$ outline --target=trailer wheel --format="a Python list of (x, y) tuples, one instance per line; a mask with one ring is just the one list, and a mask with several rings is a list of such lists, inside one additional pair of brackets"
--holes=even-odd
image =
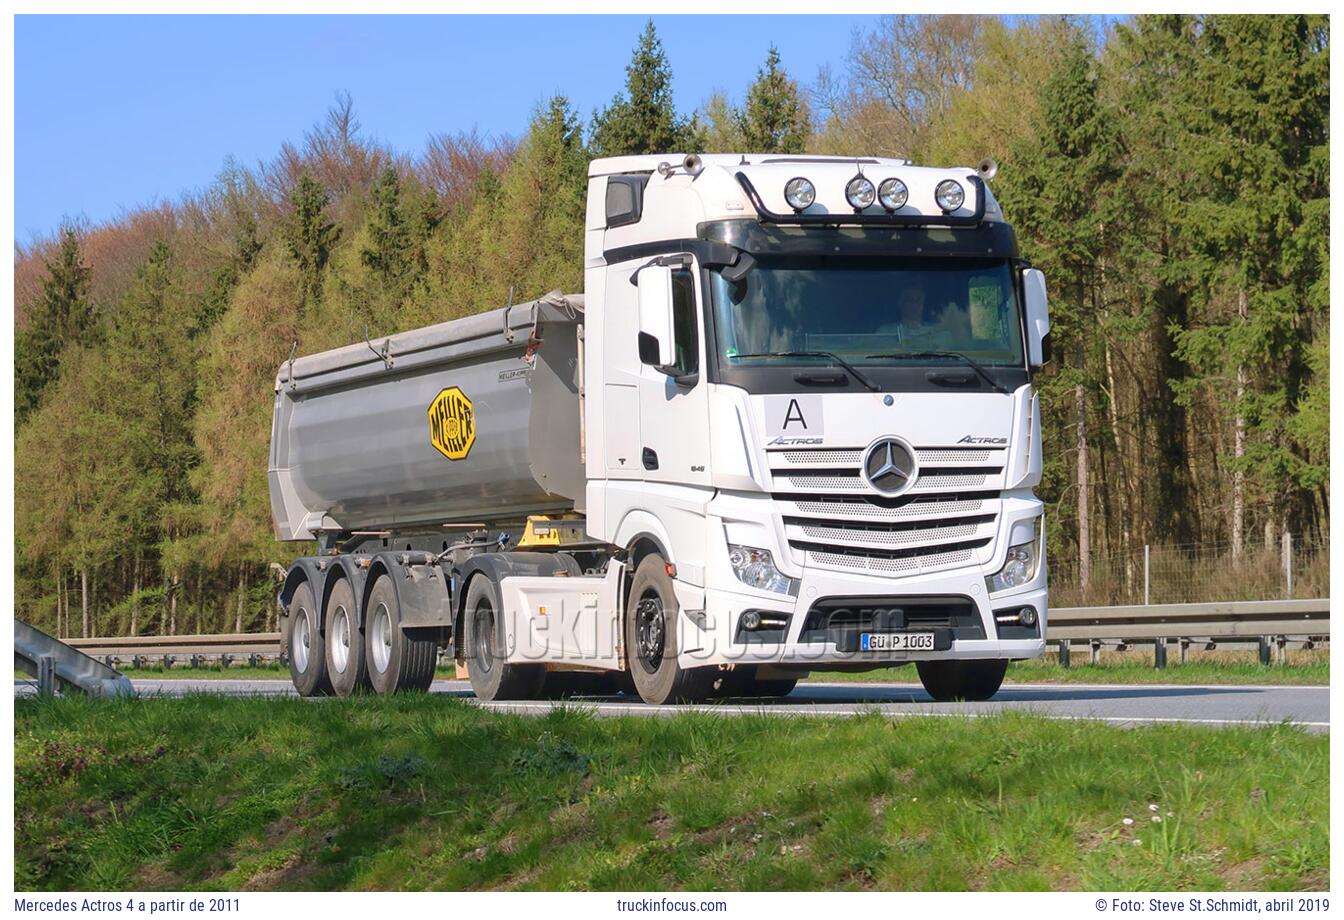
[(472, 579), (467, 592), (463, 619), (469, 679), (476, 697), (484, 701), (537, 699), (541, 694), (547, 675), (542, 665), (508, 664), (503, 638), (502, 606), (497, 587), (489, 577), (481, 575)]
[(377, 579), (370, 593), (366, 609), (364, 635), (365, 647), (365, 660), (369, 681), (375, 691), (384, 695), (413, 690), (426, 691), (433, 679), (437, 655), (436, 641), (414, 638), (402, 628), (399, 605), (390, 576), (382, 574)]
[(717, 672), (711, 668), (684, 669), (678, 664), (679, 610), (671, 577), (667, 573), (665, 560), (655, 553), (645, 557), (635, 571), (626, 608), (624, 631), (626, 657), (637, 692), (645, 702), (657, 705), (673, 702), (699, 701), (709, 695)]
[(287, 651), (293, 685), (301, 696), (308, 697), (326, 695), (332, 691), (326, 667), (324, 643), (324, 637), (320, 628), (313, 591), (308, 583), (304, 582), (295, 590), (288, 606)]
[(348, 579), (342, 577), (332, 588), (329, 594), (324, 615), (326, 667), (333, 690), (339, 697), (346, 697), (369, 687), (366, 659), (366, 646), (363, 631), (357, 624), (355, 618), (355, 601), (353, 589)]
[(957, 700), (970, 701), (985, 701), (994, 696), (1000, 688), (1006, 673), (1008, 662), (1002, 659), (984, 659), (980, 660), (955, 660), (917, 661), (917, 670), (923, 687), (936, 701), (945, 702)]

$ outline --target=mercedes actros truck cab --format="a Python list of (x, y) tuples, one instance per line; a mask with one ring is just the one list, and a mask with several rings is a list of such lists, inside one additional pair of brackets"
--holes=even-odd
[(1039, 404), (1031, 380), (1048, 356), (1049, 326), (1044, 276), (1026, 264), (988, 184), (995, 167), (923, 168), (899, 159), (739, 155), (627, 156), (591, 162), (584, 233), (584, 289), (286, 362), (277, 373), (269, 484), (278, 539), (316, 541), (316, 551), (292, 563), (279, 595), (284, 641), (295, 685), (303, 695), (427, 688), (441, 649), (450, 649), (482, 699), (528, 698), (581, 685), (637, 693), (646, 703), (788, 693), (807, 672), (914, 666), (934, 699), (986, 699), (998, 690), (1009, 662), (1042, 654), (1048, 617), (1042, 504), (1034, 494), (1042, 464)]

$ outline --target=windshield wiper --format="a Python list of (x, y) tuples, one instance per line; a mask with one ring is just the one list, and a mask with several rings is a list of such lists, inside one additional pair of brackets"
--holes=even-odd
[(906, 352), (866, 355), (866, 359), (911, 359), (935, 357), (940, 357), (958, 359), (977, 372), (996, 391), (1003, 394), (1009, 394), (1008, 389), (994, 379), (984, 367), (973, 359), (963, 353), (951, 351), (921, 351), (917, 352)]
[(822, 357), (831, 359), (846, 370), (857, 380), (871, 391), (879, 391), (879, 387), (847, 361), (835, 353), (827, 351), (784, 351), (782, 352), (755, 353), (732, 355), (733, 358), (792, 357)]

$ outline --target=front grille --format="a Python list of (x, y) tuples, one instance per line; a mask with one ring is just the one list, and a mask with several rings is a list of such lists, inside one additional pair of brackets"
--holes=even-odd
[(774, 499), (783, 511), (786, 534), (790, 547), (805, 554), (808, 564), (892, 576), (916, 575), (973, 564), (980, 549), (991, 542), (996, 530), (1007, 450), (1000, 448), (915, 447), (920, 472), (910, 489), (897, 499), (887, 498), (876, 492), (861, 474), (865, 448), (783, 449), (768, 453)]

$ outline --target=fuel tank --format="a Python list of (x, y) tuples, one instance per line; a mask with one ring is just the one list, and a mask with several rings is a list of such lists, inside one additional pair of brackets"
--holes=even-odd
[(581, 423), (583, 296), (552, 293), (545, 298), (288, 361), (277, 372), (269, 465), (269, 489), (276, 536), (280, 540), (310, 540), (321, 532), (406, 531), (457, 522), (514, 523), (531, 514), (582, 510), (585, 483)]

